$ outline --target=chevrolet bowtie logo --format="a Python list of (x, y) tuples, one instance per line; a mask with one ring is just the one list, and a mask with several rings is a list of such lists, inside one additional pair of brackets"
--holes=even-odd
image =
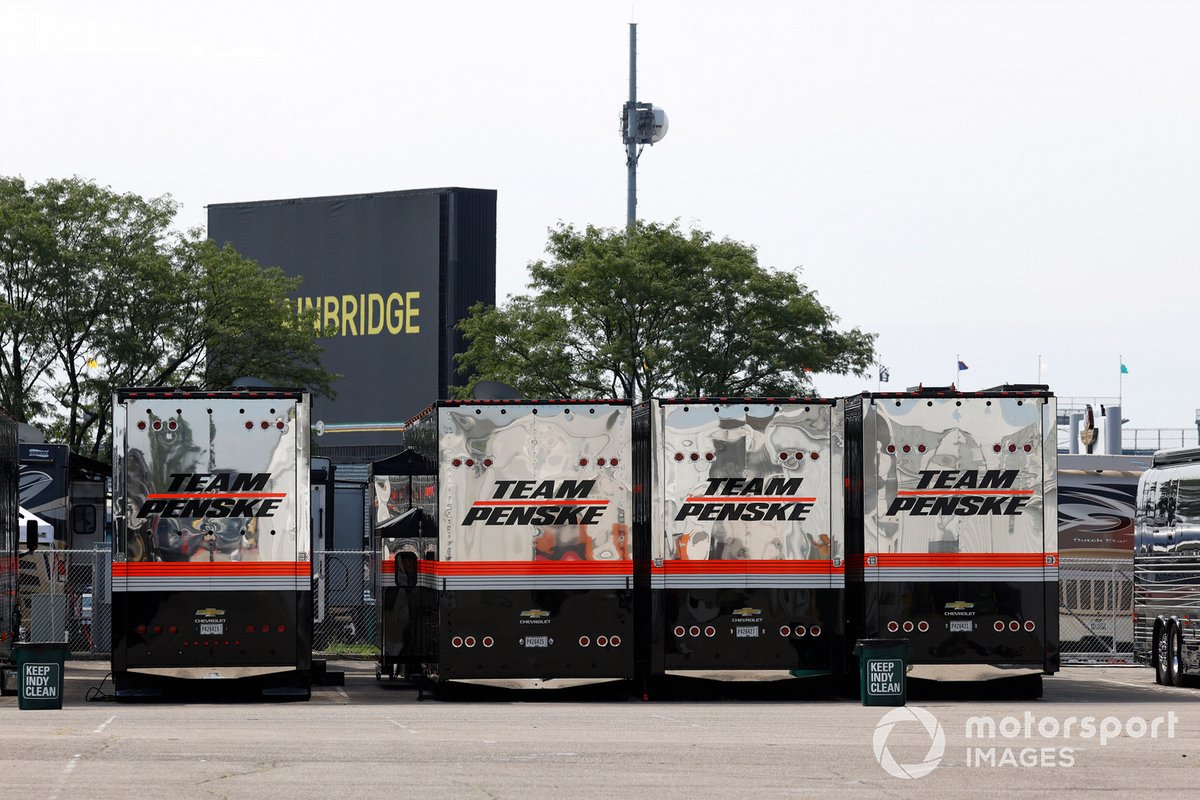
[(199, 609), (195, 612), (196, 616), (213, 617), (223, 616), (226, 610), (209, 607), (211, 608)]
[(761, 609), (746, 607), (744, 608), (737, 609), (732, 612), (735, 616), (745, 617), (754, 616), (758, 616), (762, 613)]
[(945, 605), (945, 610), (956, 610), (960, 611), (970, 609), (974, 607), (974, 603), (959, 600), (947, 603)]
[(550, 612), (539, 609), (531, 609), (520, 612), (520, 617), (537, 618), (541, 618), (550, 616)]

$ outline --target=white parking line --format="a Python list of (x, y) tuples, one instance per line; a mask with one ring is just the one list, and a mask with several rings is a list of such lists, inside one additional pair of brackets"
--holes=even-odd
[(115, 715), (108, 719), (94, 730), (94, 733), (102, 733), (105, 728), (116, 719)]
[(393, 720), (389, 720), (392, 724), (412, 734), (416, 735), (417, 731), (414, 730), (397, 721)]
[(53, 792), (49, 797), (49, 800), (59, 800), (59, 794), (65, 783), (67, 778), (74, 769), (81, 757), (81, 754), (74, 754), (72, 759), (66, 765), (61, 776), (58, 780)]
[(1189, 691), (1185, 688), (1168, 686), (1164, 686), (1156, 684), (1138, 684), (1102, 678), (1100, 680), (1104, 682), (1128, 687), (1155, 691), (1170, 690), (1185, 692)]

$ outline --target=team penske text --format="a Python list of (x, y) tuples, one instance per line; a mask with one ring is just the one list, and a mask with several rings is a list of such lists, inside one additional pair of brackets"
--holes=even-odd
[(237, 518), (270, 517), (286, 498), (285, 493), (264, 493), (271, 479), (271, 473), (223, 473), (171, 473), (171, 481), (166, 492), (160, 495), (151, 495), (138, 510), (136, 516), (142, 519), (154, 515), (164, 518)]
[(814, 504), (814, 499), (794, 497), (802, 483), (802, 478), (771, 478), (767, 480), (760, 478), (709, 478), (703, 495), (689, 497), (676, 514), (675, 521), (684, 521), (691, 517), (703, 522), (718, 521), (803, 521)]

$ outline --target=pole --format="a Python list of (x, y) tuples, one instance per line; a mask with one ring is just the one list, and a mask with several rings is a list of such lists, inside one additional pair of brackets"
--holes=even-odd
[(627, 169), (628, 174), (627, 191), (627, 231), (632, 233), (636, 222), (636, 179), (637, 157), (637, 136), (638, 122), (636, 80), (636, 23), (630, 23), (629, 64), (629, 97), (626, 109)]
[(1119, 354), (1119, 381), (1118, 402), (1118, 406), (1122, 406), (1123, 382), (1124, 367), (1123, 362), (1123, 354)]

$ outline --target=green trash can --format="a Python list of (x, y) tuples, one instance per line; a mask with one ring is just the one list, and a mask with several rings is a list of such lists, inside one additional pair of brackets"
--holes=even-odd
[(856, 641), (854, 652), (859, 659), (860, 699), (863, 706), (904, 706), (906, 702), (906, 676), (909, 651), (909, 642), (905, 639), (862, 639)]
[(22, 710), (61, 709), (63, 701), (64, 673), (64, 664), (66, 657), (66, 645), (62, 643), (16, 643), (15, 649), (18, 678), (18, 707)]

